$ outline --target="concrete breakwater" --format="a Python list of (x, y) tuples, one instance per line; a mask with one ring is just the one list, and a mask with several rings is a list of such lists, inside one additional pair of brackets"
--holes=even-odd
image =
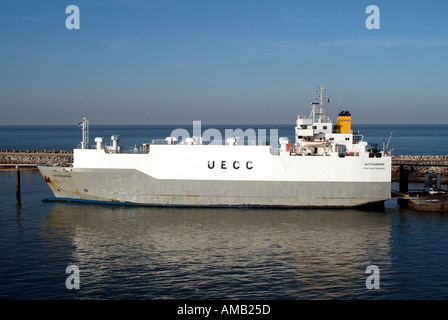
[(425, 182), (425, 173), (441, 174), (442, 183), (446, 184), (448, 181), (448, 155), (396, 155), (392, 157), (392, 181), (399, 181), (400, 175), (400, 165), (406, 165), (410, 169), (409, 182)]
[(38, 151), (22, 150), (0, 150), (0, 165), (5, 164), (12, 165), (10, 164), (44, 165), (48, 165), (64, 163), (69, 163), (73, 162), (73, 150), (42, 150)]
[[(447, 183), (448, 177), (448, 155), (394, 155), (392, 158), (392, 181), (399, 181), (399, 168), (401, 164), (408, 165), (412, 168), (409, 178), (409, 182), (424, 182), (425, 173), (441, 174), (443, 183)], [(38, 151), (22, 150), (0, 150), (0, 168), (2, 164), (23, 164), (34, 165), (43, 164), (48, 165), (73, 162), (73, 154), (72, 150), (42, 150)]]

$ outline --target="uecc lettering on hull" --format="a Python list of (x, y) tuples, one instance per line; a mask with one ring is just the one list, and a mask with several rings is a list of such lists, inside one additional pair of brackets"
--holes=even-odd
[(39, 169), (55, 196), (54, 200), (109, 202), (127, 204), (166, 206), (196, 206), (311, 207), (350, 207), (390, 200), (391, 178), (391, 156), (385, 151), (367, 150), (367, 144), (359, 134), (354, 134), (351, 129), (351, 114), (346, 111), (340, 113), (335, 125), (325, 114), (323, 106), (324, 88), (319, 88), (319, 103), (313, 103), (310, 116), (306, 118), (298, 116), (296, 123), (294, 144), (284, 137), (279, 139), (280, 149), (270, 145), (245, 144), (236, 137), (228, 140), (225, 144), (207, 143), (200, 136), (178, 141), (173, 137), (169, 137), (162, 143), (155, 142), (128, 150), (120, 149), (118, 136), (112, 136), (112, 145), (104, 146), (102, 138), (95, 138), (95, 148), (87, 148), (88, 132), (87, 122), (83, 117), (83, 141), (80, 148), (74, 150), (74, 163), (68, 167), (40, 165)]

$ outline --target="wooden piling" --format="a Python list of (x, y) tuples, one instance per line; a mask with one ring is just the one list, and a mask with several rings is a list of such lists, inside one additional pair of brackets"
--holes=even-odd
[(21, 191), (20, 174), (20, 170), (18, 165), (16, 165), (16, 199), (19, 204), (21, 201)]
[(401, 164), (400, 163), (399, 170), (399, 191), (403, 193), (407, 193), (408, 191), (409, 173), (410, 170), (409, 170), (408, 166)]

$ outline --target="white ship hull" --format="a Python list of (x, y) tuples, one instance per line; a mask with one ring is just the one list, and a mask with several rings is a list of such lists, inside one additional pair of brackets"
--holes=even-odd
[(355, 156), (339, 157), (337, 152), (321, 156), (295, 156), (286, 151), (275, 155), (271, 154), (269, 146), (221, 145), (151, 145), (151, 150), (145, 154), (108, 153), (103, 150), (85, 149), (74, 149), (74, 167), (38, 167), (57, 199), (62, 200), (112, 202), (143, 205), (168, 206), (199, 206), (300, 207), (351, 207), (390, 200), (391, 180), (391, 157), (371, 158), (366, 151)]

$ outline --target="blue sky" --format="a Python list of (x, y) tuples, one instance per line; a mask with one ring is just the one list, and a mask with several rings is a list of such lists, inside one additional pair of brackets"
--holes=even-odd
[[(448, 1), (342, 0), (303, 1), (225, 0), (95, 0), (45, 1), (1, 0), (0, 6), (0, 124), (77, 124), (84, 113), (92, 124), (191, 124), (194, 119), (210, 124), (293, 124), (298, 111), (308, 113), (318, 87), (325, 83), (331, 97), (328, 109), (333, 118), (340, 110), (350, 109), (354, 123), (448, 123), (448, 24), (446, 20)], [(365, 27), (367, 5), (378, 5), (380, 12), (380, 30), (370, 30)], [(80, 8), (80, 30), (67, 30), (65, 8), (73, 4)]]

